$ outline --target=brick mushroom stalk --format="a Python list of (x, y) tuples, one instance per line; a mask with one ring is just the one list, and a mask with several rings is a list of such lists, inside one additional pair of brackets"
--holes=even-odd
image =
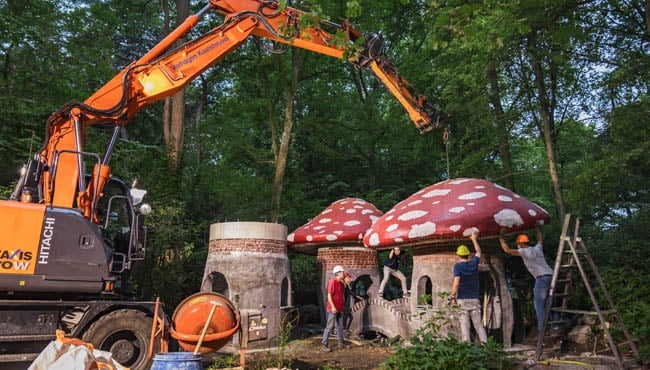
[(550, 220), (549, 213), (536, 204), (503, 187), (482, 179), (460, 178), (436, 183), (417, 192), (396, 205), (373, 224), (364, 237), (364, 245), (376, 249), (388, 249), (398, 245), (414, 245), (427, 243), (446, 242), (456, 239), (467, 239), (475, 230), (484, 238), (496, 237), (503, 229), (507, 233), (533, 229), (537, 223), (544, 224)]

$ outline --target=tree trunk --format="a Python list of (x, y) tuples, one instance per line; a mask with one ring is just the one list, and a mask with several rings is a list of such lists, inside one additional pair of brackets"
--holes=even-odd
[(563, 220), (566, 212), (566, 208), (562, 190), (561, 181), (557, 167), (557, 163), (555, 147), (555, 142), (556, 136), (554, 118), (554, 101), (551, 105), (547, 96), (547, 92), (542, 65), (541, 58), (537, 51), (541, 50), (536, 41), (536, 36), (534, 32), (528, 39), (528, 51), (530, 56), (538, 97), (539, 108), (541, 119), (540, 133), (543, 139), (545, 145), (549, 169), (557, 212), (557, 216), (559, 220)]
[[(171, 103), (169, 99), (165, 99), (163, 122), (164, 125), (167, 117), (169, 117), (169, 120), (163, 131), (168, 130), (165, 139), (167, 146), (167, 153), (174, 169), (179, 167), (183, 151), (183, 141), (185, 130), (185, 88), (171, 96)], [(180, 25), (190, 14), (190, 0), (176, 0), (176, 25)], [(175, 44), (176, 47), (183, 42), (183, 39), (179, 39)], [(171, 114), (168, 112), (171, 108)]]
[(298, 85), (298, 79), (301, 65), (299, 57), (300, 53), (295, 48), (291, 48), (291, 68), (290, 81), (285, 91), (286, 99), (284, 110), (284, 124), (278, 154), (275, 161), (275, 172), (272, 195), (272, 202), (270, 214), (270, 218), (271, 222), (278, 222), (280, 213), (283, 183), (286, 170), (286, 166), (292, 130), (294, 123), (293, 113), (295, 97)]
[[(163, 127), (163, 135), (165, 144), (168, 148), (170, 141), (170, 120), (171, 98), (167, 96), (164, 100), (162, 115)], [(167, 0), (162, 0), (163, 15), (163, 19), (164, 35), (169, 34), (170, 30), (169, 4)]]
[(515, 193), (515, 185), (509, 142), (509, 135), (506, 123), (506, 118), (501, 101), (500, 90), (498, 82), (498, 76), (495, 63), (492, 62), (487, 65), (486, 72), (490, 86), (488, 90), (488, 95), (494, 111), (497, 128), (497, 135), (499, 146), (499, 153), (501, 158), (504, 175), (504, 186)]

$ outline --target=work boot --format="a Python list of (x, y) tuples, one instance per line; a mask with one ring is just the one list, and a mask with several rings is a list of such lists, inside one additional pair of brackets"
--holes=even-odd
[(328, 345), (323, 344), (322, 349), (323, 352), (328, 353), (326, 352), (330, 352), (333, 350), (331, 349), (327, 346)]
[(340, 349), (349, 349), (350, 347), (351, 346), (344, 342), (342, 342), (338, 344), (337, 348)]

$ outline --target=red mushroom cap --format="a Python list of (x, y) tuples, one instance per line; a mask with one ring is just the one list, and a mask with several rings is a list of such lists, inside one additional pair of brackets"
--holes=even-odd
[[(354, 242), (361, 245), (364, 234), (370, 227), (382, 214), (374, 205), (362, 199), (356, 198), (344, 198), (333, 203), (306, 224), (298, 228), (287, 236), (287, 241), (290, 248), (298, 252), (313, 254), (311, 250), (316, 244), (320, 246)], [(311, 245), (311, 248), (301, 248), (306, 245)]]
[(481, 238), (497, 236), (503, 230), (508, 233), (534, 228), (538, 222), (545, 225), (550, 218), (548, 213), (538, 205), (503, 187), (482, 179), (459, 178), (436, 183), (417, 192), (395, 206), (374, 223), (364, 237), (364, 244), (368, 247), (379, 249), (389, 248), (396, 245), (440, 242), (469, 237), (473, 231), (478, 231)]

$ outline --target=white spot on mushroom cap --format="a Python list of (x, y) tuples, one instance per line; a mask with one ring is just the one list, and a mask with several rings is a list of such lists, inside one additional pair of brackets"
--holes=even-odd
[(326, 236), (326, 238), (328, 241), (332, 241), (337, 240), (337, 236), (332, 234), (330, 234)]
[(398, 238), (400, 237), (394, 239), (394, 241), (398, 243), (405, 241), (402, 239), (404, 238)]
[(309, 234), (306, 238), (306, 240), (311, 242), (313, 239), (314, 238), (310, 235)]
[(389, 225), (386, 229), (387, 232), (391, 232), (397, 229), (399, 225), (397, 224), (393, 224)]
[(458, 179), (451, 181), (448, 183), (456, 185), (464, 183), (470, 181), (474, 180), (472, 179)]
[(338, 230), (331, 232), (336, 235), (342, 235), (343, 233), (343, 231), (341, 230)]
[(388, 221), (392, 220), (394, 217), (393, 215), (390, 215), (386, 217), (385, 220)]
[(325, 226), (316, 226), (312, 229), (315, 230), (320, 230), (325, 229)]
[(464, 194), (458, 197), (458, 199), (463, 200), (467, 200), (483, 198), (487, 196), (488, 195), (484, 192), (473, 192), (465, 194)]
[(372, 246), (377, 246), (379, 243), (380, 242), (379, 237), (377, 233), (372, 233), (372, 234), (369, 239), (369, 245)]
[(434, 189), (421, 196), (423, 197), (421, 198), (430, 198), (438, 196), (445, 196), (453, 190), (449, 189)]
[(348, 214), (351, 214), (356, 213), (356, 209), (352, 208), (351, 209), (347, 209), (345, 212)]
[(333, 212), (333, 209), (329, 208), (331, 209), (327, 209), (321, 212), (321, 215), (327, 214)]
[(496, 198), (500, 201), (505, 202), (511, 202), (514, 200), (509, 196), (504, 195), (500, 195)]
[(294, 241), (295, 233), (290, 233), (287, 237), (287, 241), (292, 242)]
[(319, 219), (319, 223), (328, 223), (332, 221), (332, 219), (328, 218), (324, 218), (320, 220)]
[(449, 212), (454, 213), (460, 213), (462, 212), (467, 208), (463, 207), (454, 207), (450, 209), (449, 208)]
[(503, 227), (508, 227), (519, 226), (523, 224), (524, 222), (518, 212), (512, 209), (507, 208), (500, 211), (493, 216), (496, 223)]
[(413, 206), (419, 204), (423, 202), (423, 200), (419, 199), (414, 201), (413, 201), (407, 204), (409, 205), (406, 206)]
[(461, 225), (451, 225), (449, 228), (451, 231), (456, 232), (461, 229)]
[(428, 212), (426, 211), (420, 210), (416, 210), (414, 211), (410, 211), (403, 214), (398, 217), (398, 220), (403, 221), (411, 220), (414, 219), (422, 217), (428, 214)]
[(436, 230), (436, 224), (430, 221), (424, 222), (426, 223), (412, 225), (410, 231), (409, 229), (408, 237), (412, 239), (414, 238), (423, 237), (434, 234)]
[(350, 220), (352, 221), (348, 221), (344, 223), (344, 225), (349, 227), (359, 225), (361, 222), (357, 220)]
[(370, 209), (363, 209), (361, 212), (362, 215), (370, 214), (374, 213), (374, 211)]
[(529, 209), (528, 211), (529, 215), (533, 216), (534, 218), (537, 214), (537, 212), (535, 210)]

